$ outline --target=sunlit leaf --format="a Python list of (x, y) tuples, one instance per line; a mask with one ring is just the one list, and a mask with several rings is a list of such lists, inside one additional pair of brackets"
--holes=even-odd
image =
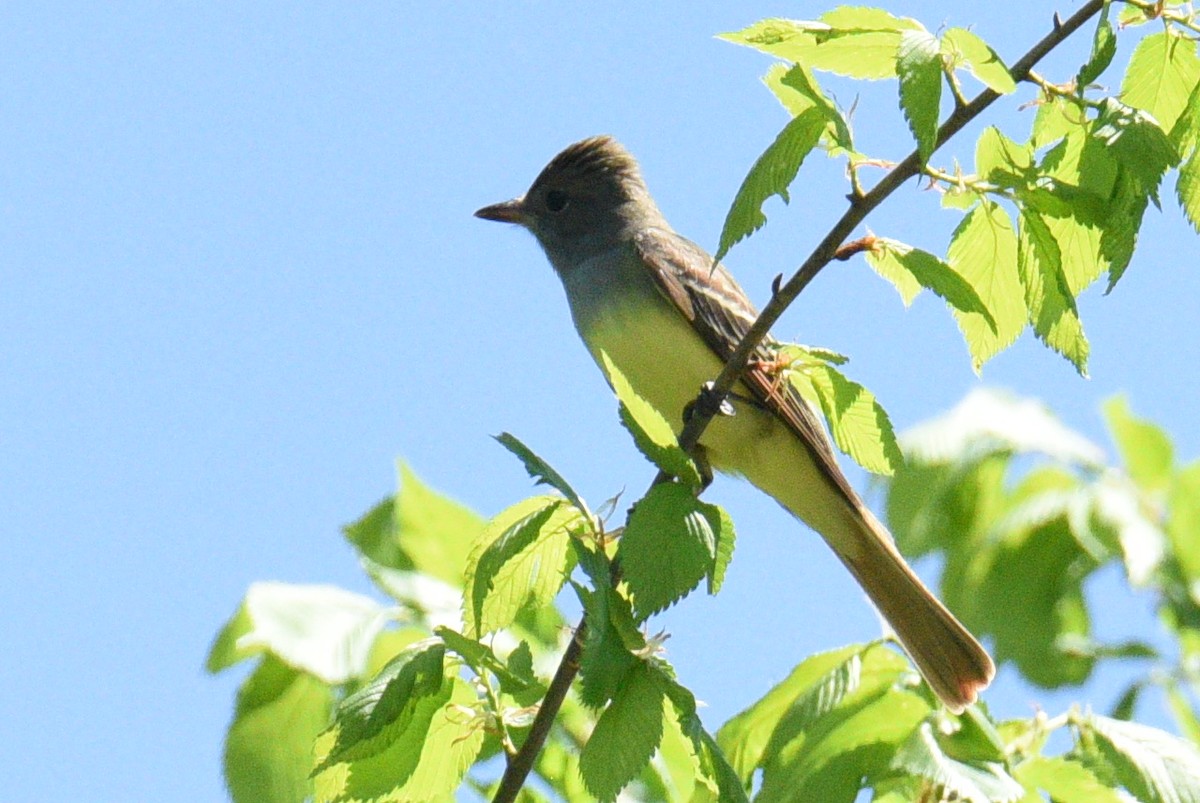
[(1200, 76), (1200, 59), (1196, 52), (1196, 42), (1171, 31), (1163, 31), (1145, 36), (1133, 51), (1121, 85), (1120, 98), (1123, 103), (1149, 112), (1162, 129), (1169, 131), (1175, 124)]
[(993, 49), (984, 40), (974, 33), (964, 28), (950, 28), (942, 34), (941, 51), (952, 58), (953, 62), (964, 68), (982, 83), (1000, 94), (1008, 94), (1016, 90), (1016, 85), (1011, 76), (1008, 68)]
[(1107, 2), (1103, 9), (1094, 34), (1091, 52), (1087, 62), (1081, 66), (1076, 76), (1076, 82), (1078, 86), (1085, 87), (1094, 82), (1110, 65), (1116, 51), (1116, 36), (1112, 26), (1108, 19), (1110, 6)]
[(471, 544), (483, 525), (483, 520), (472, 511), (429, 487), (405, 464), (400, 464), (400, 489), (394, 498), (384, 500), (360, 519), (344, 529), (345, 536), (361, 554), (378, 564), (392, 569), (420, 571), (457, 586), (461, 583), (464, 558)]
[(510, 625), (526, 606), (540, 606), (549, 603), (565, 582), (573, 564), (570, 546), (572, 530), (585, 526), (582, 514), (559, 497), (543, 496), (524, 500), (496, 516), (485, 528), (469, 559), (466, 575), (465, 619), (472, 635), (479, 636)]
[(1017, 262), (1017, 239), (1008, 215), (996, 203), (985, 201), (968, 213), (953, 233), (948, 254), (949, 263), (975, 290), (979, 298), (991, 313), (992, 322), (980, 314), (955, 311), (955, 316), (966, 340), (976, 372), (987, 361), (1014, 342), (1026, 324), (1027, 315)]
[(815, 361), (788, 370), (789, 380), (809, 403), (819, 407), (823, 413), (835, 441), (839, 448), (864, 468), (875, 473), (891, 475), (902, 459), (893, 428), (886, 412), (872, 393), (861, 385), (849, 379), (829, 363)]
[(1087, 376), (1087, 361), (1090, 349), (1079, 318), (1075, 300), (1063, 269), (1061, 250), (1044, 218), (1035, 211), (1027, 209), (1021, 211), (1018, 235), (1018, 268), (1031, 321), (1037, 337), (1070, 361), (1083, 376)]
[(333, 689), (327, 684), (268, 655), (246, 679), (239, 690), (234, 717), (226, 736), (223, 760), (225, 780), (232, 798), (237, 803), (295, 803), (312, 795), (311, 773), (313, 741), (328, 724), (334, 697)]
[(1187, 219), (1196, 231), (1200, 234), (1200, 149), (1194, 151), (1180, 169), (1177, 179), (1176, 188), (1177, 199)]
[(557, 490), (583, 514), (587, 515), (589, 511), (586, 505), (577, 493), (557, 471), (516, 437), (505, 432), (495, 437), (498, 442), (521, 460), (530, 476), (539, 484), (543, 484)]
[(1091, 714), (1082, 723), (1088, 733), (1093, 736), (1097, 751), (1113, 769), (1121, 783), (1140, 800), (1149, 803), (1171, 803), (1200, 800), (1200, 752), (1195, 745), (1159, 730), (1140, 724)]
[(792, 119), (752, 166), (737, 193), (723, 225), (715, 260), (720, 261), (736, 243), (747, 237), (764, 225), (767, 219), (762, 210), (763, 205), (772, 195), (778, 195), (786, 204), (790, 199), (788, 190), (806, 156), (815, 147), (827, 125), (827, 118), (820, 109), (813, 107)]
[(307, 672), (331, 685), (341, 684), (362, 675), (374, 640), (390, 618), (391, 611), (370, 598), (329, 585), (297, 585), (274, 582), (259, 582), (251, 585), (239, 610), (225, 626), (212, 647), (207, 664), (209, 671), (216, 672), (254, 655), (268, 651), (294, 668)]
[(993, 323), (991, 315), (973, 287), (947, 264), (930, 253), (887, 238), (877, 238), (874, 247), (867, 252), (868, 263), (882, 276), (892, 282), (899, 292), (907, 305), (921, 288), (928, 288), (948, 303), (951, 307), (960, 311), (979, 314), (987, 321)]
[(942, 81), (942, 66), (940, 44), (928, 31), (910, 31), (902, 32), (897, 52), (896, 69), (899, 80), (900, 106), (916, 141), (922, 163), (926, 162), (935, 148), (937, 135)]
[(928, 721), (920, 725), (896, 753), (891, 763), (892, 767), (926, 779), (942, 792), (943, 797), (975, 803), (1004, 803), (1017, 800), (1025, 793), (1023, 787), (1010, 777), (1000, 762), (963, 762), (946, 755), (934, 734), (934, 730)]
[(1174, 464), (1173, 446), (1167, 434), (1157, 425), (1133, 415), (1125, 396), (1114, 396), (1103, 403), (1104, 415), (1110, 431), (1120, 451), (1125, 468), (1137, 484), (1148, 491), (1164, 491), (1170, 480)]
[(1044, 454), (1058, 461), (1096, 468), (1104, 464), (1106, 458), (1102, 449), (1078, 433), (1068, 428), (1039, 400), (1020, 398), (998, 390), (975, 389), (949, 411), (907, 430), (901, 439), (906, 457), (932, 463), (943, 463), (965, 458), (983, 448), (1012, 450), (1019, 453)]
[[(799, 699), (806, 697), (819, 699), (823, 696), (819, 689), (835, 686), (851, 690), (857, 686), (861, 665), (860, 655), (863, 645), (852, 645), (840, 649), (811, 656), (794, 668), (787, 678), (775, 686), (754, 704), (731, 719), (718, 731), (717, 740), (735, 770), (743, 780), (748, 782), (752, 774), (762, 763), (771, 735), (780, 721)], [(827, 711), (827, 706), (820, 706), (820, 713)], [(835, 704), (840, 701), (842, 695), (836, 695)], [(842, 679), (835, 682), (830, 679)]]
[(1127, 803), (1127, 799), (1101, 781), (1094, 773), (1081, 763), (1062, 757), (1045, 757), (1037, 756), (1020, 763), (1014, 768), (1014, 774), (1031, 792), (1046, 791), (1058, 803)]

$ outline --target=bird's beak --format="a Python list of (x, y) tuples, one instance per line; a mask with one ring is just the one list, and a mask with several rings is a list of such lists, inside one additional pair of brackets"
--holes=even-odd
[(500, 222), (512, 223), (524, 225), (528, 219), (524, 206), (524, 198), (516, 198), (511, 200), (498, 203), (481, 208), (474, 213), (475, 216), (482, 219)]

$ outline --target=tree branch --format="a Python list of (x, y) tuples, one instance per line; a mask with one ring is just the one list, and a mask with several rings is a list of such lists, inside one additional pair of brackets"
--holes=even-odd
[[(852, 196), (848, 209), (786, 284), (777, 288), (769, 302), (727, 362), (711, 388), (703, 393), (679, 437), (680, 446), (691, 451), (721, 405), (703, 404), (705, 397), (723, 399), (730, 391), (744, 369), (751, 355), (782, 313), (825, 266), (834, 259), (847, 259), (854, 254), (870, 248), (871, 238), (866, 237), (851, 243), (845, 241), (871, 212), (906, 181), (920, 173), (922, 163), (916, 150), (887, 173), (881, 181), (866, 194)], [(553, 722), (578, 671), (587, 625), (586, 616), (576, 628), (525, 741), (515, 755), (511, 756), (492, 803), (512, 803), (520, 791), (552, 727)], [(1062, 22), (1055, 14), (1054, 28), (1013, 65), (1009, 73), (1016, 82), (1024, 81), (1037, 62), (1077, 30), (1103, 7), (1105, 0), (1090, 0), (1068, 19)], [(934, 151), (941, 146), (998, 99), (999, 94), (988, 88), (966, 105), (958, 105), (939, 129)]]
[[(872, 211), (905, 182), (921, 172), (920, 154), (914, 150), (865, 195), (852, 197), (848, 209), (787, 283), (776, 292), (728, 360), (720, 374), (707, 393), (723, 399), (730, 391), (745, 367), (751, 355), (783, 312), (826, 265), (835, 258), (843, 243)], [(1090, 0), (1065, 22), (1055, 16), (1053, 30), (1037, 43), (1012, 66), (1010, 74), (1015, 82), (1023, 81), (1037, 62), (1101, 10), (1104, 0)], [(964, 106), (958, 106), (939, 128), (934, 152), (1000, 97), (994, 90), (986, 89)], [(697, 411), (688, 421), (679, 438), (680, 445), (687, 450), (694, 448), (714, 415), (698, 404)]]

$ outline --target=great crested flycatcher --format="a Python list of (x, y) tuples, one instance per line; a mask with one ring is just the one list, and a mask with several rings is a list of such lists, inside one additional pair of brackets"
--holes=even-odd
[[(602, 135), (578, 142), (557, 155), (542, 171), (524, 196), (477, 210), (479, 218), (519, 224), (534, 234), (564, 285), (577, 331), (603, 371), (602, 353), (624, 374), (633, 389), (681, 431), (687, 407), (717, 374), (758, 313), (731, 275), (698, 246), (674, 232), (649, 194), (634, 158), (614, 140)], [(889, 533), (864, 504), (839, 468), (826, 432), (809, 405), (763, 361), (751, 361), (730, 399), (734, 413), (716, 416), (699, 441), (703, 459), (715, 469), (744, 477), (821, 535), (883, 614), (933, 690), (952, 711), (960, 712), (994, 676), (994, 664), (978, 642), (917, 578), (895, 547)]]

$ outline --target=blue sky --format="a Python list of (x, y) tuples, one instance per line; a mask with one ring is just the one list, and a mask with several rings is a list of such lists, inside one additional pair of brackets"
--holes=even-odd
[[(543, 164), (567, 143), (598, 132), (616, 134), (640, 159), (652, 191), (675, 228), (711, 249), (741, 177), (787, 119), (758, 81), (770, 60), (712, 37), (770, 15), (817, 16), (824, 4), (653, 5), (231, 4), (15, 5), (0, 8), (0, 501), (6, 554), (0, 564), (0, 700), (6, 795), (14, 800), (216, 800), (224, 796), (218, 760), (239, 674), (208, 678), (200, 667), (213, 635), (254, 579), (331, 583), (371, 593), (338, 529), (393, 489), (395, 459), (482, 513), (491, 514), (531, 492), (522, 467), (488, 436), (510, 430), (544, 456), (593, 501), (643, 489), (653, 475), (617, 423), (613, 399), (572, 331), (560, 287), (530, 236), (472, 218), (477, 207), (521, 193)], [(1173, 434), (1182, 458), (1196, 456), (1196, 241), (1170, 200), (1148, 215), (1138, 256), (1113, 294), (1088, 291), (1080, 305), (1093, 350), (1089, 380), (1027, 336), (975, 376), (949, 312), (926, 296), (909, 308), (859, 260), (827, 269), (782, 321), (775, 334), (850, 354), (849, 373), (877, 393), (901, 429), (944, 410), (982, 382), (1046, 400), (1067, 423), (1106, 446), (1097, 405), (1116, 391)], [(710, 705), (704, 718), (713, 727), (754, 699), (806, 654), (876, 635), (875, 615), (820, 541), (747, 486), (723, 479), (707, 495), (731, 509), (740, 534), (737, 556), (718, 600), (695, 596), (658, 619), (681, 677)], [(843, 209), (842, 167), (814, 155), (793, 189), (792, 205), (769, 204), (770, 225), (726, 261), (760, 303), (775, 274), (792, 270)], [(936, 27), (971, 24), (1011, 62), (1049, 28), (1045, 3), (895, 2), (883, 5)], [(858, 88), (832, 83), (866, 151), (895, 158), (911, 150), (890, 83)], [(958, 218), (912, 183), (869, 220), (871, 230), (941, 253)], [(989, 700), (1002, 717), (1081, 700), (1106, 710), (1121, 678), (1105, 672), (1083, 689), (1050, 696), (1003, 674)], [(1102, 577), (1091, 595), (1113, 599), (1095, 622), (1102, 637), (1154, 631), (1145, 606)], [(988, 119), (1016, 138), (1029, 130), (1029, 87)], [(1048, 77), (1066, 80), (1089, 47), (1082, 35), (1043, 67)], [(970, 163), (971, 138), (933, 159)]]

